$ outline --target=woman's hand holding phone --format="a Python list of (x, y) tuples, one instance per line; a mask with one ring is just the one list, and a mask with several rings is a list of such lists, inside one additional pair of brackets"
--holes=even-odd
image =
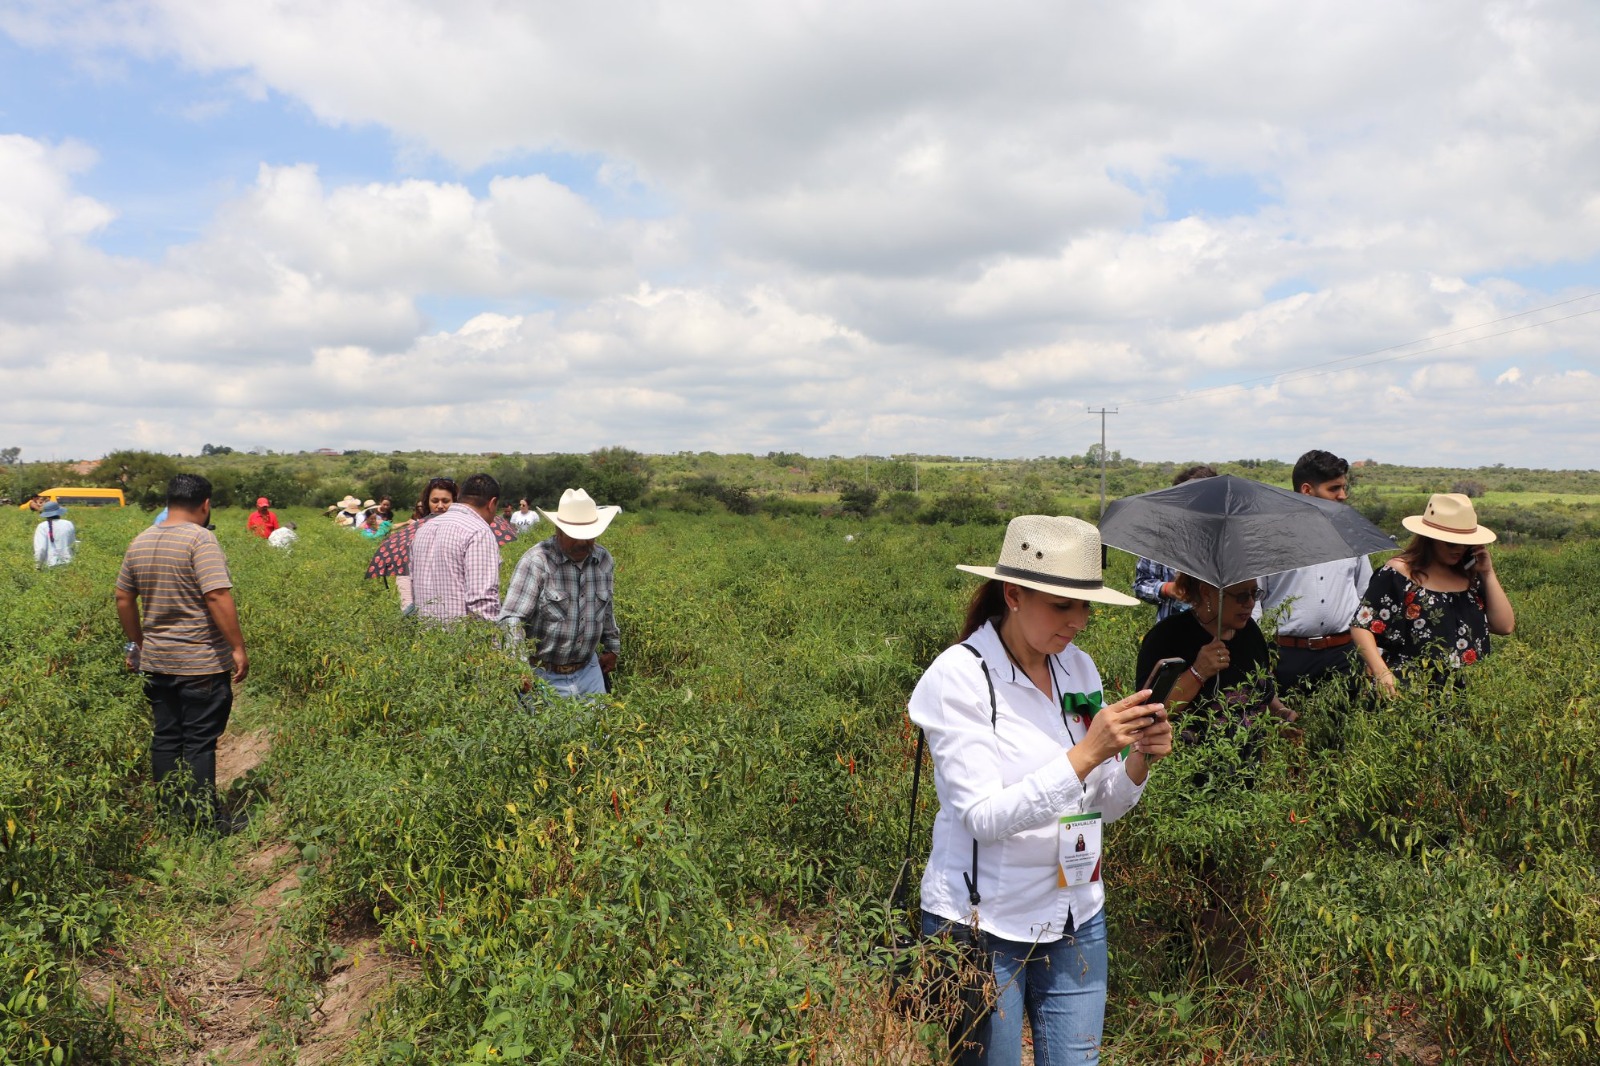
[(1150, 695), (1149, 689), (1142, 689), (1124, 699), (1103, 708), (1095, 714), (1083, 743), (1087, 746), (1096, 765), (1130, 747), (1145, 754), (1147, 758), (1160, 758), (1171, 751), (1171, 727), (1166, 708), (1160, 704), (1146, 702)]

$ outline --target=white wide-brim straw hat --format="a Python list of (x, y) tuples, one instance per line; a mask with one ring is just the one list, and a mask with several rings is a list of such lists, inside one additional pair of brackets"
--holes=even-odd
[(1497, 540), (1497, 535), (1491, 530), (1480, 525), (1470, 498), (1463, 494), (1451, 493), (1440, 493), (1432, 495), (1422, 515), (1402, 518), (1402, 525), (1410, 532), (1448, 543), (1467, 545), (1478, 545), (1491, 543)]
[(1013, 518), (1008, 525), (997, 566), (957, 565), (962, 571), (1064, 597), (1120, 606), (1136, 606), (1139, 600), (1104, 586), (1102, 578), (1100, 536), (1094, 525), (1076, 518), (1065, 516), (1024, 515)]
[(565, 489), (557, 510), (553, 512), (538, 510), (559, 529), (575, 539), (591, 540), (600, 536), (622, 508), (615, 505), (597, 506), (584, 489)]
[(345, 510), (351, 510), (361, 505), (361, 501), (356, 497), (348, 495), (340, 501), (338, 506)]

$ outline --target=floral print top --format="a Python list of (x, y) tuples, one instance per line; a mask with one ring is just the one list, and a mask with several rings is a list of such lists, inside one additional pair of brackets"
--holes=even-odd
[(1396, 671), (1409, 664), (1426, 665), (1437, 671), (1471, 665), (1489, 654), (1490, 646), (1486, 605), (1481, 585), (1476, 581), (1464, 592), (1438, 592), (1421, 586), (1387, 565), (1374, 572), (1351, 626), (1371, 631), (1388, 666)]

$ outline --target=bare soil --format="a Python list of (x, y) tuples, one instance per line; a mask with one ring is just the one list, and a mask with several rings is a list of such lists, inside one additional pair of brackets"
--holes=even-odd
[[(280, 952), (293, 949), (282, 944), (284, 918), (296, 904), (298, 852), (285, 841), (265, 841), (240, 859), (234, 883), (252, 888), (247, 897), (192, 930), (175, 946), (130, 945), (125, 951), (112, 950), (84, 969), (80, 984), (100, 1005), (115, 1001), (116, 1014), (123, 1027), (161, 1062), (184, 1066), (258, 1066), (279, 1055), (283, 1042), (293, 1039), (272, 1012), (275, 1004), (265, 985)], [(409, 959), (382, 951), (371, 922), (349, 924), (335, 932), (335, 943), (346, 952), (320, 988), (308, 1031), (301, 1027), (295, 1061), (310, 1066), (333, 1062), (340, 1056), (378, 995), (416, 970)], [(225, 735), (218, 744), (217, 785), (222, 791), (257, 768), (271, 751), (270, 734), (260, 731)]]

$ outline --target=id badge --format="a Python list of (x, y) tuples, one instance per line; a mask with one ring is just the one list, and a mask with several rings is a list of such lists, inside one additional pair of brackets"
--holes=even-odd
[(1058, 840), (1059, 868), (1058, 887), (1070, 887), (1099, 881), (1101, 876), (1101, 854), (1103, 818), (1100, 812), (1083, 813), (1060, 818)]

